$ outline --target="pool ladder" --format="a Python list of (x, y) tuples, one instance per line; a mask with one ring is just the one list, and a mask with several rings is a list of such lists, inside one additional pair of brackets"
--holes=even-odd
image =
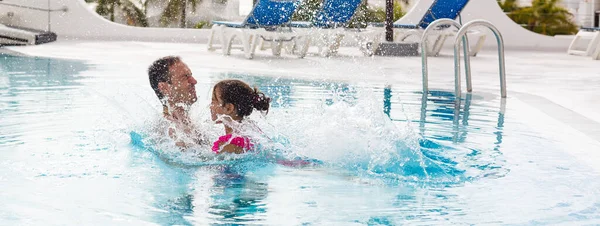
[(461, 41), (463, 46), (467, 91), (472, 92), (471, 72), (469, 48), (470, 46), (466, 34), (473, 26), (484, 26), (490, 29), (494, 34), (496, 38), (498, 47), (499, 67), (499, 71), (501, 91), (501, 97), (506, 98), (505, 60), (504, 53), (504, 42), (501, 34), (497, 28), (487, 20), (474, 20), (469, 22), (462, 26), (456, 21), (448, 19), (440, 19), (433, 22), (427, 27), (422, 36), (421, 43), (422, 73), (423, 95), (427, 95), (429, 91), (428, 86), (427, 41), (428, 35), (432, 30), (436, 29), (440, 26), (453, 26), (459, 29), (454, 44), (454, 57), (455, 91), (455, 98), (460, 101), (461, 93), (460, 64), (460, 49)]

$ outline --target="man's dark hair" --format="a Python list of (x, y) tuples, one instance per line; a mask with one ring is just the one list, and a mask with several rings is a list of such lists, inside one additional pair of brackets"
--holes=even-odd
[(159, 91), (158, 85), (160, 82), (164, 82), (171, 83), (171, 77), (169, 74), (169, 69), (172, 65), (181, 60), (178, 56), (167, 56), (154, 61), (151, 65), (148, 70), (150, 84), (155, 93), (160, 100), (165, 96)]

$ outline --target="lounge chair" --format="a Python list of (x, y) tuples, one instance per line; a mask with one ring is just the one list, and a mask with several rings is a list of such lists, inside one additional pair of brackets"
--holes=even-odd
[[(578, 55), (591, 56), (594, 58), (597, 51), (600, 47), (600, 27), (582, 27), (576, 35), (570, 45), (568, 50), (568, 54), (574, 55)], [(576, 49), (581, 46), (585, 46), (585, 49)], [(584, 40), (588, 41), (587, 44), (581, 42)]]
[(9, 26), (0, 24), (0, 46), (5, 45), (35, 45), (47, 43), (52, 42), (57, 40), (57, 35), (52, 32), (32, 29), (20, 27)]
[[(258, 0), (246, 18), (243, 22), (212, 21), (213, 25), (211, 31), (208, 43), (208, 49), (211, 51), (221, 47), (223, 54), (229, 55), (233, 44), (236, 38), (240, 40), (242, 45), (240, 49), (244, 51), (246, 57), (249, 59), (253, 58), (255, 50), (259, 39), (272, 40), (281, 42), (284, 41), (291, 41), (299, 37), (285, 24), (288, 24), (299, 3), (299, 0)], [(280, 48), (274, 48), (273, 55), (280, 55)], [(220, 41), (220, 46), (215, 45), (216, 40)]]
[(600, 60), (600, 42), (598, 42), (596, 48), (595, 52), (592, 53), (592, 59), (595, 60)]
[[(454, 20), (460, 17), (460, 14), (470, 0), (419, 0), (413, 8), (405, 15), (397, 21), (393, 23), (394, 37), (394, 41), (404, 41), (413, 35), (416, 40), (420, 40), (425, 29), (434, 21), (440, 19), (450, 19)], [(434, 45), (430, 45), (432, 48), (428, 51), (429, 55), (438, 55), (446, 38), (454, 35), (455, 31), (454, 27), (441, 27), (431, 35), (436, 35)], [(473, 31), (468, 34), (480, 36), (479, 37), (477, 42), (470, 52), (473, 57), (482, 49), (486, 36), (484, 32)], [(384, 27), (384, 23), (370, 23), (374, 27)]]
[[(359, 46), (363, 47), (367, 44), (359, 41), (366, 41), (377, 42), (379, 34), (371, 30), (363, 30), (348, 28), (348, 25), (352, 19), (358, 8), (362, 4), (363, 0), (324, 0), (312, 21), (293, 21), (288, 25), (298, 33), (305, 34), (309, 40), (305, 42), (300, 51), (300, 56), (304, 56), (308, 50), (308, 45), (314, 44), (318, 47), (321, 55), (328, 56), (337, 52), (345, 35), (353, 35), (359, 42)], [(360, 49), (367, 54), (365, 47)], [(263, 45), (261, 43), (261, 49), (264, 49)]]
[[(297, 29), (307, 30), (310, 34), (310, 41), (318, 47), (321, 55), (328, 56), (337, 52), (341, 44), (341, 42), (346, 35), (352, 35), (358, 39), (364, 39), (376, 41), (376, 34), (371, 31), (354, 29), (348, 28), (348, 25), (352, 19), (360, 5), (362, 4), (363, 0), (324, 0), (321, 7), (316, 13), (312, 22), (298, 22), (294, 21), (289, 25)], [(305, 54), (309, 47), (305, 47), (300, 55)], [(360, 47), (366, 46), (359, 42)], [(366, 48), (361, 48), (362, 50), (366, 50)]]

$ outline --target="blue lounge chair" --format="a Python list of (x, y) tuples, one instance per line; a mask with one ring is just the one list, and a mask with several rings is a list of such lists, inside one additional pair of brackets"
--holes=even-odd
[[(245, 20), (241, 22), (214, 21), (212, 26), (208, 44), (208, 50), (214, 50), (220, 47), (225, 55), (229, 55), (232, 48), (233, 43), (236, 38), (240, 39), (242, 45), (241, 49), (245, 52), (245, 56), (250, 59), (253, 58), (256, 46), (259, 38), (270, 40), (288, 41), (294, 39), (297, 35), (290, 31), (289, 27), (286, 26), (289, 22), (299, 3), (299, 0), (258, 0)], [(220, 41), (221, 46), (215, 46), (216, 40)], [(278, 54), (275, 50), (274, 54)]]
[(307, 45), (301, 49), (300, 54), (302, 56), (306, 55), (309, 46), (311, 42), (319, 47), (320, 55), (327, 56), (337, 52), (346, 33), (345, 27), (346, 28), (361, 4), (363, 0), (324, 0), (319, 10), (317, 11), (313, 20), (309, 22), (305, 21), (294, 21), (290, 23), (290, 26), (296, 29), (302, 30), (308, 33), (309, 40), (303, 44)]
[[(327, 56), (333, 53), (337, 52), (345, 35), (354, 35), (357, 39), (362, 40), (374, 41), (379, 40), (377, 34), (372, 31), (359, 31), (346, 28), (355, 14), (359, 6), (362, 4), (363, 0), (324, 0), (312, 21), (293, 21), (288, 25), (298, 33), (304, 34), (309, 39), (303, 42), (304, 45), (300, 51), (300, 56), (305, 56), (311, 42), (319, 47), (319, 51), (322, 55)], [(263, 45), (261, 43), (261, 49), (264, 49)], [(366, 48), (361, 49), (366, 51)], [(363, 45), (358, 44), (362, 47)]]
[[(568, 50), (568, 54), (577, 55), (592, 56), (593, 59), (598, 60), (600, 57), (600, 27), (582, 27), (576, 35), (570, 45)], [(587, 44), (582, 42), (583, 40), (587, 40)], [(578, 47), (582, 47), (582, 46), (586, 49), (578, 49)]]
[[(425, 29), (434, 21), (440, 19), (450, 19), (454, 20), (458, 18), (463, 9), (467, 6), (469, 0), (420, 0), (408, 13), (398, 20), (393, 23), (395, 41), (404, 41), (412, 36), (416, 36), (419, 41)], [(437, 35), (436, 41), (429, 53), (431, 55), (437, 55), (441, 49), (446, 37), (451, 36), (455, 33), (454, 29), (450, 29), (449, 27), (441, 27), (435, 35)], [(475, 34), (479, 35), (479, 39), (475, 47), (471, 49), (471, 55), (476, 55), (482, 47), (486, 37), (485, 33), (475, 32), (471, 32), (468, 34)], [(383, 27), (384, 23), (372, 23), (371, 25), (375, 27)]]
[(362, 2), (362, 0), (324, 0), (320, 8), (317, 12), (313, 20), (309, 22), (297, 21), (292, 21), (290, 24), (291, 27), (302, 28), (320, 28), (324, 29), (329, 28), (345, 28), (351, 20), (355, 13), (358, 8)]

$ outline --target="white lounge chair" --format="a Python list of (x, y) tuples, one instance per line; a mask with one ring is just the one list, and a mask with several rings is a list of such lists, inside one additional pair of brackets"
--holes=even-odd
[(596, 48), (595, 52), (592, 53), (592, 59), (595, 60), (600, 60), (600, 42), (598, 42)]
[(56, 33), (39, 30), (17, 27), (7, 26), (0, 23), (0, 45), (36, 45), (56, 41), (57, 37)]
[[(575, 55), (592, 56), (593, 59), (595, 54), (599, 48), (600, 42), (600, 28), (582, 27), (576, 35), (570, 45), (568, 50), (568, 54)], [(584, 49), (580, 49), (580, 47), (584, 47)]]
[[(289, 22), (299, 3), (299, 0), (258, 0), (245, 20), (241, 22), (213, 21), (208, 43), (208, 50), (213, 51), (218, 48), (222, 49), (224, 55), (229, 55), (234, 43), (235, 39), (241, 41), (242, 46), (237, 48), (243, 50), (248, 59), (253, 58), (259, 39), (274, 41), (280, 45), (273, 47), (273, 55), (279, 55), (281, 50), (281, 43), (285, 41), (292, 41), (299, 36), (288, 27), (284, 26)], [(220, 41), (220, 45), (215, 44)]]

